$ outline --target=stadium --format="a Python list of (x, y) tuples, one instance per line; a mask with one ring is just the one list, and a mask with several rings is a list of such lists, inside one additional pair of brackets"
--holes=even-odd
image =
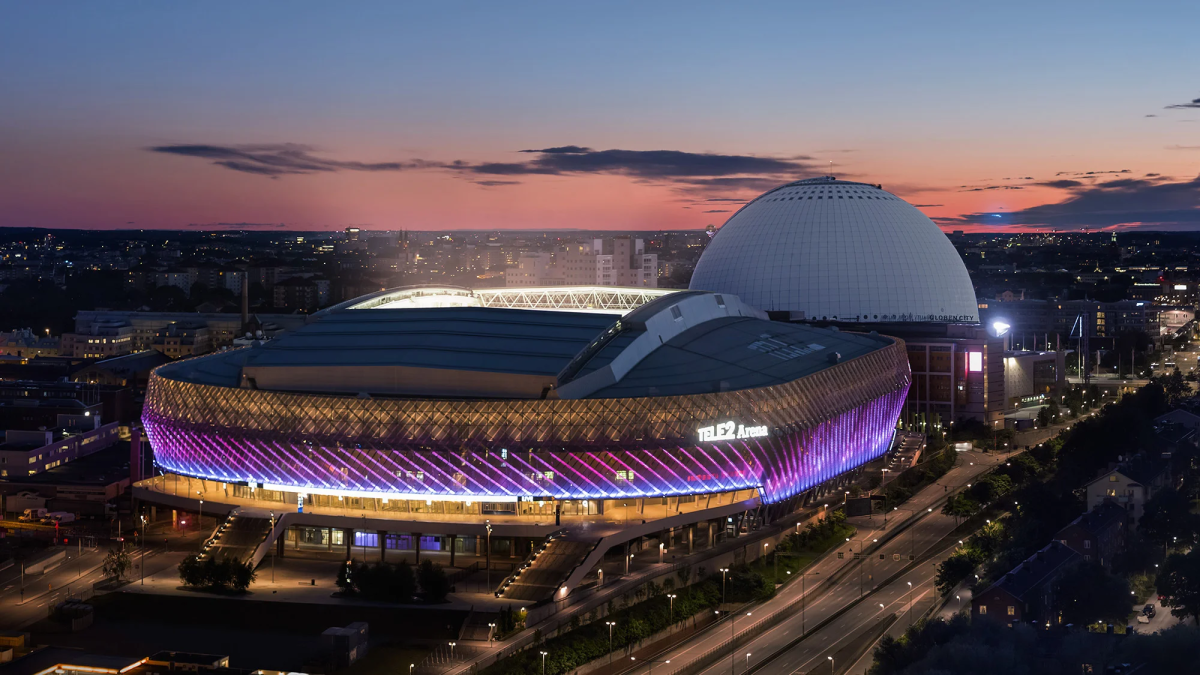
[(904, 355), (894, 340), (774, 322), (731, 296), (690, 291), (664, 295), (614, 320), (609, 314), (477, 307), (391, 308), (374, 298), (323, 314), (300, 330), (257, 346), (170, 364), (153, 373), (143, 420), (159, 466), (167, 472), (270, 493), (263, 497), (296, 504), (322, 496), (469, 502), (476, 513), (515, 511), (517, 501), (574, 502), (556, 507), (571, 514), (603, 509), (605, 500), (639, 497), (686, 497), (749, 490), (766, 505), (783, 502), (886, 451), (908, 380)]
[(560, 599), (622, 551), (616, 573), (629, 573), (630, 546), (657, 539), (660, 554), (680, 540), (714, 543), (786, 516), (842, 487), (861, 467), (890, 451), (913, 378), (906, 341), (879, 334), (903, 324), (978, 323), (973, 288), (954, 247), (921, 212), (879, 187), (825, 177), (781, 186), (748, 203), (714, 236), (697, 267), (690, 290), (577, 287), (482, 289), (411, 287), (381, 291), (318, 312), (298, 329), (247, 347), (170, 363), (152, 372), (142, 418), (157, 474), (135, 483), (136, 498), (187, 513), (229, 514), (205, 546), (206, 555), (237, 557), (259, 563), (274, 542), (278, 553), (319, 549), (335, 556), (382, 560), (448, 554), (484, 558), (489, 571), (497, 554), (526, 562), (494, 589), (502, 598)]

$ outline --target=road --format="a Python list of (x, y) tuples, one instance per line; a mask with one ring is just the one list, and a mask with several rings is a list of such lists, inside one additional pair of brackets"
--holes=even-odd
[[(799, 663), (804, 652), (792, 656), (788, 645), (806, 630), (811, 631), (822, 622), (869, 593), (879, 584), (910, 566), (910, 556), (918, 557), (955, 528), (955, 520), (940, 513), (940, 502), (949, 492), (974, 480), (977, 476), (1005, 460), (1009, 455), (963, 452), (957, 466), (936, 483), (921, 491), (889, 516), (886, 530), (880, 517), (850, 519), (859, 529), (854, 539), (823, 557), (807, 569), (802, 583), (791, 583), (781, 588), (774, 598), (750, 610), (751, 616), (735, 616), (733, 631), (727, 619), (708, 631), (656, 657), (660, 660), (670, 660), (675, 669), (683, 667), (735, 633), (740, 634), (754, 624), (780, 611), (800, 606), (802, 610), (738, 649), (734, 664), (738, 670), (755, 667), (754, 654), (763, 659), (788, 647), (785, 661)], [(729, 671), (732, 661), (727, 657), (703, 672), (713, 675)], [(843, 616), (867, 622), (874, 613), (868, 611), (865, 617), (852, 610)], [(831, 588), (821, 581), (840, 576)], [(860, 564), (855, 558), (861, 548), (866, 555)], [(921, 517), (905, 529), (914, 516)], [(782, 672), (772, 665), (769, 672)], [(912, 577), (916, 587), (921, 577)], [(932, 570), (931, 563), (919, 568)], [(880, 544), (887, 535), (894, 536)], [(917, 603), (923, 597), (918, 591)]]
[[(90, 590), (93, 584), (103, 580), (102, 565), (108, 552), (107, 548), (69, 551), (69, 560), (46, 574), (26, 574), (22, 587), (19, 566), (4, 571), (0, 586), (0, 630), (18, 629), (47, 616), (48, 608), (72, 595)], [(138, 579), (143, 558), (140, 547), (127, 546), (126, 551), (130, 553), (132, 566), (128, 578)], [(153, 568), (154, 561), (162, 555), (161, 549), (153, 550), (147, 549), (144, 556), (147, 569)]]

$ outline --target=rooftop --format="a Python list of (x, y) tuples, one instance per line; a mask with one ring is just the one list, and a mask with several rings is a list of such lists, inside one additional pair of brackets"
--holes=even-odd
[(486, 398), (616, 398), (694, 394), (762, 387), (792, 381), (891, 344), (891, 338), (771, 321), (733, 296), (691, 291), (661, 296), (618, 319), (598, 313), (460, 306), (328, 311), (299, 329), (254, 346), (170, 364), (156, 371), (162, 377), (218, 386), (378, 396), (426, 396)]

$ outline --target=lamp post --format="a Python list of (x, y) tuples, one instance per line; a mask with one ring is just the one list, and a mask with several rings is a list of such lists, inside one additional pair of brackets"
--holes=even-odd
[(752, 654), (748, 651), (745, 655), (744, 668), (743, 673), (749, 672), (748, 671), (748, 660)]
[(539, 651), (542, 658), (542, 675), (545, 675), (545, 669), (546, 657), (549, 652), (543, 651)]
[(485, 548), (485, 565), (486, 571), (485, 576), (488, 592), (492, 592), (492, 587), (490, 585), (490, 535), (492, 531), (490, 520), (485, 520), (486, 541)]
[(846, 541), (851, 544), (858, 543), (859, 547), (859, 561), (858, 568), (859, 566), (860, 598), (863, 596), (863, 590), (862, 569), (863, 565), (862, 561), (863, 557), (862, 541), (853, 540), (850, 538), (846, 538)]
[(412, 675), (415, 667), (415, 664), (410, 663), (409, 671), (409, 675)]
[[(275, 583), (274, 564), (275, 557), (275, 553), (273, 550), (271, 553), (271, 575), (272, 583)], [(271, 527), (271, 532), (274, 533), (275, 523), (275, 519), (273, 509), (270, 513)]]
[(907, 582), (908, 588), (908, 611), (910, 623), (910, 627), (912, 624), (912, 595), (913, 585), (911, 581)]
[(452, 663), (454, 659), (454, 649), (456, 645), (456, 642), (449, 642), (448, 644), (450, 648), (450, 659)]
[(613, 645), (613, 627), (617, 624), (612, 621), (607, 621), (606, 624), (608, 627), (609, 632), (610, 654), (610, 664), (612, 663)]
[(668, 594), (667, 597), (669, 601), (669, 624), (673, 622), (673, 602), (676, 597), (676, 594)]
[(827, 658), (831, 664), (831, 673), (836, 673), (835, 666), (835, 662), (833, 657), (831, 656), (827, 656)]
[(494, 632), (496, 627), (496, 623), (488, 623), (489, 631), (488, 642), (490, 646), (494, 638)]
[[(735, 624), (736, 614), (730, 612), (731, 632), (731, 645), (732, 647), (735, 637)], [(736, 658), (736, 653), (731, 651), (731, 675), (734, 675), (735, 671)], [(751, 612), (746, 612), (747, 617), (751, 616)]]
[(722, 574), (722, 603), (724, 604), (726, 601), (726, 576), (729, 571), (729, 568), (721, 568), (720, 570)]
[[(197, 524), (198, 532), (200, 535), (199, 540), (199, 549), (202, 554), (204, 542), (202, 519), (203, 499), (199, 499), (199, 506)], [(202, 494), (198, 490), (197, 495)]]
[(802, 618), (802, 625), (801, 636), (805, 635), (805, 615), (807, 598), (806, 600), (806, 577), (810, 575), (819, 575), (819, 572), (806, 573), (801, 570), (802, 588), (802, 606), (801, 610)]
[[(910, 549), (910, 560), (915, 559), (915, 548), (912, 537), (913, 529), (910, 525), (909, 531)], [(892, 511), (901, 511), (908, 512), (915, 519), (915, 511), (911, 509), (900, 508), (898, 507), (893, 507)]]
[[(140, 514), (140, 518), (142, 527), (142, 539), (140, 571), (140, 581), (141, 585), (144, 585), (144, 559), (146, 539), (145, 530), (146, 529), (145, 524), (146, 520), (144, 514)], [(78, 568), (78, 560), (77, 562), (77, 570)]]
[(663, 563), (664, 559), (664, 555), (665, 545), (661, 541), (658, 545), (659, 563)]

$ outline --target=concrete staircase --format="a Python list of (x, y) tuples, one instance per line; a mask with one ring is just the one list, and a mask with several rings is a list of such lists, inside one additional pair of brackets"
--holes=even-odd
[(269, 539), (275, 539), (271, 535), (278, 536), (281, 524), (277, 522), (273, 533), (270, 518), (246, 515), (239, 509), (234, 509), (217, 529), (212, 537), (204, 544), (201, 555), (201, 560), (211, 558), (218, 561), (232, 559), (257, 565), (265, 554), (266, 550), (262, 545)]
[(498, 598), (535, 602), (554, 598), (554, 594), (563, 584), (571, 573), (592, 551), (596, 545), (596, 541), (574, 541), (559, 535), (551, 535), (541, 547), (533, 552), (530, 557), (507, 578), (496, 592)]

